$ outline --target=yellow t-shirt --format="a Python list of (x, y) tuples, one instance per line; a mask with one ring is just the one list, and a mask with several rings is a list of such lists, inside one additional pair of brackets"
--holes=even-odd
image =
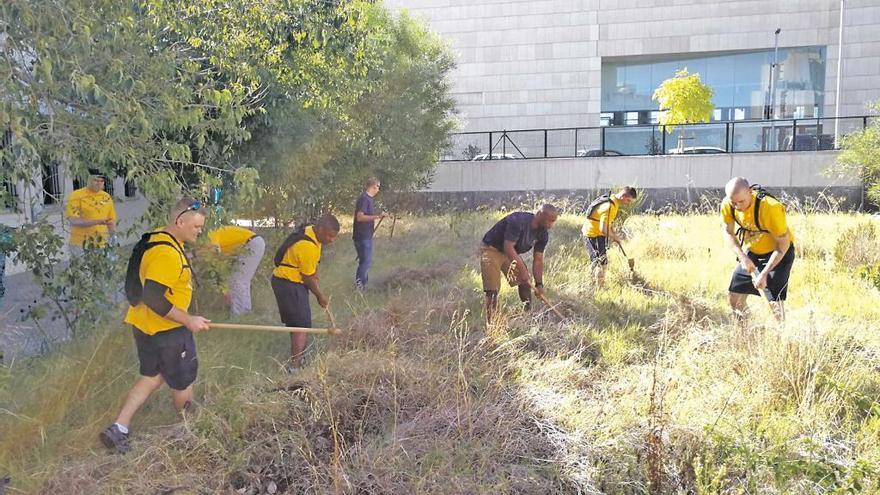
[(788, 228), (784, 205), (772, 197), (766, 196), (762, 198), (759, 210), (761, 229), (768, 232), (759, 231), (755, 222), (754, 215), (757, 191), (752, 191), (752, 204), (743, 212), (736, 210), (727, 199), (723, 200), (720, 207), (722, 221), (727, 225), (733, 223), (735, 231), (741, 227), (745, 229), (745, 235), (743, 239), (743, 249), (758, 255), (764, 255), (773, 251), (777, 245), (774, 236), (778, 237), (788, 233), (790, 241), (794, 242), (794, 233)]
[(273, 275), (277, 277), (298, 283), (302, 283), (302, 275), (311, 276), (316, 273), (321, 254), (321, 244), (317, 239), (316, 235), (312, 226), (308, 226), (304, 231), (305, 235), (315, 241), (314, 243), (304, 240), (297, 242), (287, 249), (282, 260), (282, 264), (274, 268)]
[(598, 237), (606, 235), (600, 228), (601, 219), (608, 225), (614, 222), (619, 210), (619, 205), (616, 199), (612, 197), (610, 201), (602, 204), (597, 207), (592, 214), (587, 217), (582, 229), (582, 234), (587, 237)]
[[(103, 220), (110, 219), (114, 221), (117, 219), (112, 197), (105, 191), (93, 192), (87, 188), (81, 188), (72, 192), (68, 198), (65, 213), (68, 218), (73, 217), (88, 220)], [(83, 246), (85, 239), (92, 237), (96, 238), (99, 245), (105, 245), (108, 234), (108, 227), (104, 225), (96, 225), (88, 227), (77, 227), (71, 225), (69, 244), (76, 246)]]
[[(165, 294), (166, 299), (174, 306), (185, 311), (188, 310), (192, 297), (192, 275), (191, 270), (182, 252), (175, 247), (164, 245), (159, 245), (151, 248), (144, 253), (140, 266), (139, 277), (142, 284), (147, 280), (152, 280), (168, 287)], [(151, 335), (182, 326), (181, 324), (165, 318), (156, 313), (142, 302), (136, 306), (130, 306), (124, 321), (134, 326), (147, 335)], [(149, 242), (158, 241), (169, 241), (181, 247), (183, 245), (166, 234), (155, 234), (150, 237)]]
[(214, 229), (208, 233), (210, 243), (219, 247), (221, 253), (226, 254), (234, 252), (243, 246), (249, 240), (257, 234), (248, 229), (234, 225), (228, 225)]

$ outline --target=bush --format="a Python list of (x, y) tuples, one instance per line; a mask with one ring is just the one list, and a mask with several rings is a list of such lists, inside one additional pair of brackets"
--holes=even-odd
[(834, 252), (834, 258), (838, 265), (844, 268), (848, 267), (858, 269), (867, 265), (877, 265), (880, 261), (880, 228), (876, 221), (868, 221), (847, 229), (838, 239)]

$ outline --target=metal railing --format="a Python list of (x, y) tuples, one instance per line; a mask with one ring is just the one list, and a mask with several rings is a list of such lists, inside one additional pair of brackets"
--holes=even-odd
[(472, 161), (506, 159), (529, 159), (613, 156), (664, 155), (833, 150), (837, 148), (840, 136), (865, 129), (872, 119), (880, 118), (877, 114), (860, 116), (765, 120), (748, 120), (676, 125), (671, 133), (666, 132), (667, 126), (656, 124), (614, 126), (511, 130), (455, 133), (450, 135), (450, 144), (441, 157), (441, 161)]

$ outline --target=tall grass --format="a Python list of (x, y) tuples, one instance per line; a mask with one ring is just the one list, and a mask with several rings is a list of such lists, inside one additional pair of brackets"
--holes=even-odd
[[(135, 419), (133, 452), (123, 458), (102, 452), (95, 434), (112, 419), (137, 371), (128, 329), (115, 325), (50, 356), (4, 368), (0, 404), (0, 471), (13, 475), (12, 493), (199, 493), (871, 493), (880, 490), (880, 372), (878, 368), (880, 295), (841, 262), (843, 252), (864, 257), (866, 250), (852, 251), (851, 244), (869, 218), (853, 215), (792, 215), (798, 253), (789, 298), (789, 320), (783, 328), (774, 323), (757, 297), (747, 326), (729, 321), (725, 289), (735, 260), (723, 247), (715, 216), (637, 215), (627, 219), (628, 253), (636, 259), (636, 277), (631, 276), (624, 260), (613, 253), (607, 288), (597, 292), (590, 284), (578, 217), (564, 215), (551, 235), (546, 280), (549, 298), (567, 317), (562, 321), (540, 304), (524, 315), (517, 308), (515, 290), (503, 290), (499, 318), (489, 329), (483, 325), (476, 253), (479, 237), (498, 215), (457, 213), (455, 217), (405, 217), (397, 222), (393, 242), (384, 228), (378, 235), (372, 290), (362, 295), (353, 292), (353, 249), (344, 234), (321, 263), (322, 283), (347, 334), (335, 340), (321, 339), (311, 365), (298, 375), (285, 375), (279, 366), (287, 351), (286, 336), (213, 331), (198, 337), (201, 370), (196, 392), (202, 406), (196, 418), (180, 423), (164, 391), (155, 395)], [(268, 263), (256, 280), (256, 313), (241, 321), (275, 323), (278, 319), (267, 281)]]

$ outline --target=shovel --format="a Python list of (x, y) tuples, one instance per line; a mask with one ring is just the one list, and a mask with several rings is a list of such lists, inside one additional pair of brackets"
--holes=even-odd
[(619, 241), (615, 241), (624, 257), (626, 257), (631, 272), (634, 273), (634, 270), (635, 262), (634, 258), (629, 258), (626, 253), (622, 245)]

